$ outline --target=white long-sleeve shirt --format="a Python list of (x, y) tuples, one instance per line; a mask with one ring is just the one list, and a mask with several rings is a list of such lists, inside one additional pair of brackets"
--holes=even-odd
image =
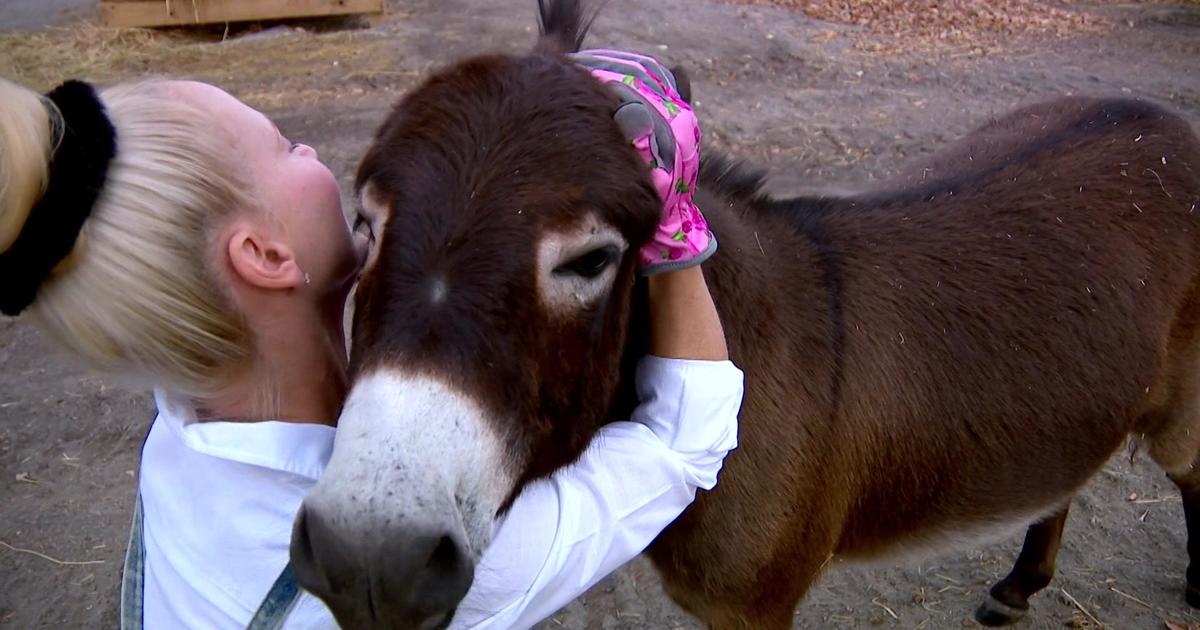
[[(550, 615), (639, 553), (693, 501), (696, 490), (713, 488), (725, 454), (736, 447), (737, 419), (743, 392), (743, 375), (732, 363), (646, 358), (640, 364), (636, 383), (641, 402), (632, 419), (604, 425), (578, 462), (522, 490), (476, 569), (475, 579), (450, 628), (527, 628)], [(332, 451), (333, 427), (281, 422), (198, 422), (189, 403), (161, 391), (155, 393), (159, 414), (144, 445), (140, 477), (146, 557), (144, 620), (148, 630), (181, 628), (244, 629), (287, 561), (292, 524), (302, 499), (322, 473)], [(317, 598), (304, 593), (284, 625), (290, 630), (337, 627), (331, 613)]]

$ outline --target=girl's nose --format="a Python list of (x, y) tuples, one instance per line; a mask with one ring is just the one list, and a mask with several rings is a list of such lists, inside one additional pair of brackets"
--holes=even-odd
[(312, 147), (308, 145), (302, 144), (298, 144), (296, 151), (302, 155), (315, 159), (319, 159), (317, 151)]

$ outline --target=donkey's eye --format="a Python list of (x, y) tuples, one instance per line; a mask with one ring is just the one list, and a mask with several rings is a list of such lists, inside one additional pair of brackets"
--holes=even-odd
[(619, 254), (618, 247), (608, 245), (590, 251), (558, 267), (554, 273), (558, 275), (573, 275), (590, 279), (598, 276), (614, 263)]

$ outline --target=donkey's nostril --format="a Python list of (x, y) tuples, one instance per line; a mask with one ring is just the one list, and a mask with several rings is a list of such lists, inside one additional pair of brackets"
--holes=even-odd
[[(383, 580), (394, 587), (408, 579), (411, 583), (410, 592), (415, 596), (417, 607), (433, 616), (446, 611), (453, 611), (468, 589), (473, 578), (474, 569), (473, 563), (464, 552), (464, 546), (449, 534), (424, 538), (424, 544), (419, 540), (409, 539), (406, 544), (420, 564), (409, 568), (411, 574), (403, 576), (404, 567), (394, 565), (381, 567)], [(398, 569), (400, 573), (386, 573)], [(419, 552), (423, 547), (424, 553)]]
[(459, 570), (463, 558), (459, 551), (458, 546), (449, 535), (442, 536), (429, 559), (427, 567), (432, 570), (446, 572), (453, 572)]
[(426, 562), (426, 569), (430, 577), (431, 591), (430, 595), (441, 601), (445, 601), (447, 606), (453, 607), (465, 592), (473, 578), (473, 567), (462, 546), (450, 535), (442, 535)]

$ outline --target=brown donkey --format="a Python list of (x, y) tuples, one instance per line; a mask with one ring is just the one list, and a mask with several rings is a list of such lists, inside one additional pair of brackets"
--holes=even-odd
[[(1070, 98), (1025, 108), (992, 122), (898, 180), (855, 196), (829, 199), (774, 199), (760, 192), (760, 178), (709, 154), (697, 197), (721, 243), (705, 271), (726, 327), (733, 359), (748, 375), (738, 449), (728, 457), (717, 489), (703, 494), (648, 550), (675, 601), (713, 627), (789, 628), (796, 605), (831, 558), (862, 559), (967, 544), (1033, 522), (1013, 572), (993, 588), (978, 617), (987, 624), (1011, 623), (1050, 579), (1070, 499), (1132, 433), (1181, 488), (1189, 530), (1188, 602), (1200, 603), (1200, 341), (1200, 142), (1185, 121), (1147, 102)], [(380, 239), (358, 290), (351, 394), (342, 415), (332, 462), (298, 518), (292, 557), (302, 584), (325, 599), (345, 627), (426, 626), (446, 619), (463, 595), (494, 522), (524, 485), (574, 461), (600, 424), (629, 412), (632, 361), (644, 352), (643, 284), (636, 279), (636, 247), (656, 224), (659, 204), (642, 165), (610, 118), (615, 99), (564, 56), (584, 34), (578, 2), (562, 0), (543, 7), (544, 35), (532, 55), (479, 57), (442, 71), (406, 97), (383, 125), (358, 174), (364, 205), (361, 226)]]

